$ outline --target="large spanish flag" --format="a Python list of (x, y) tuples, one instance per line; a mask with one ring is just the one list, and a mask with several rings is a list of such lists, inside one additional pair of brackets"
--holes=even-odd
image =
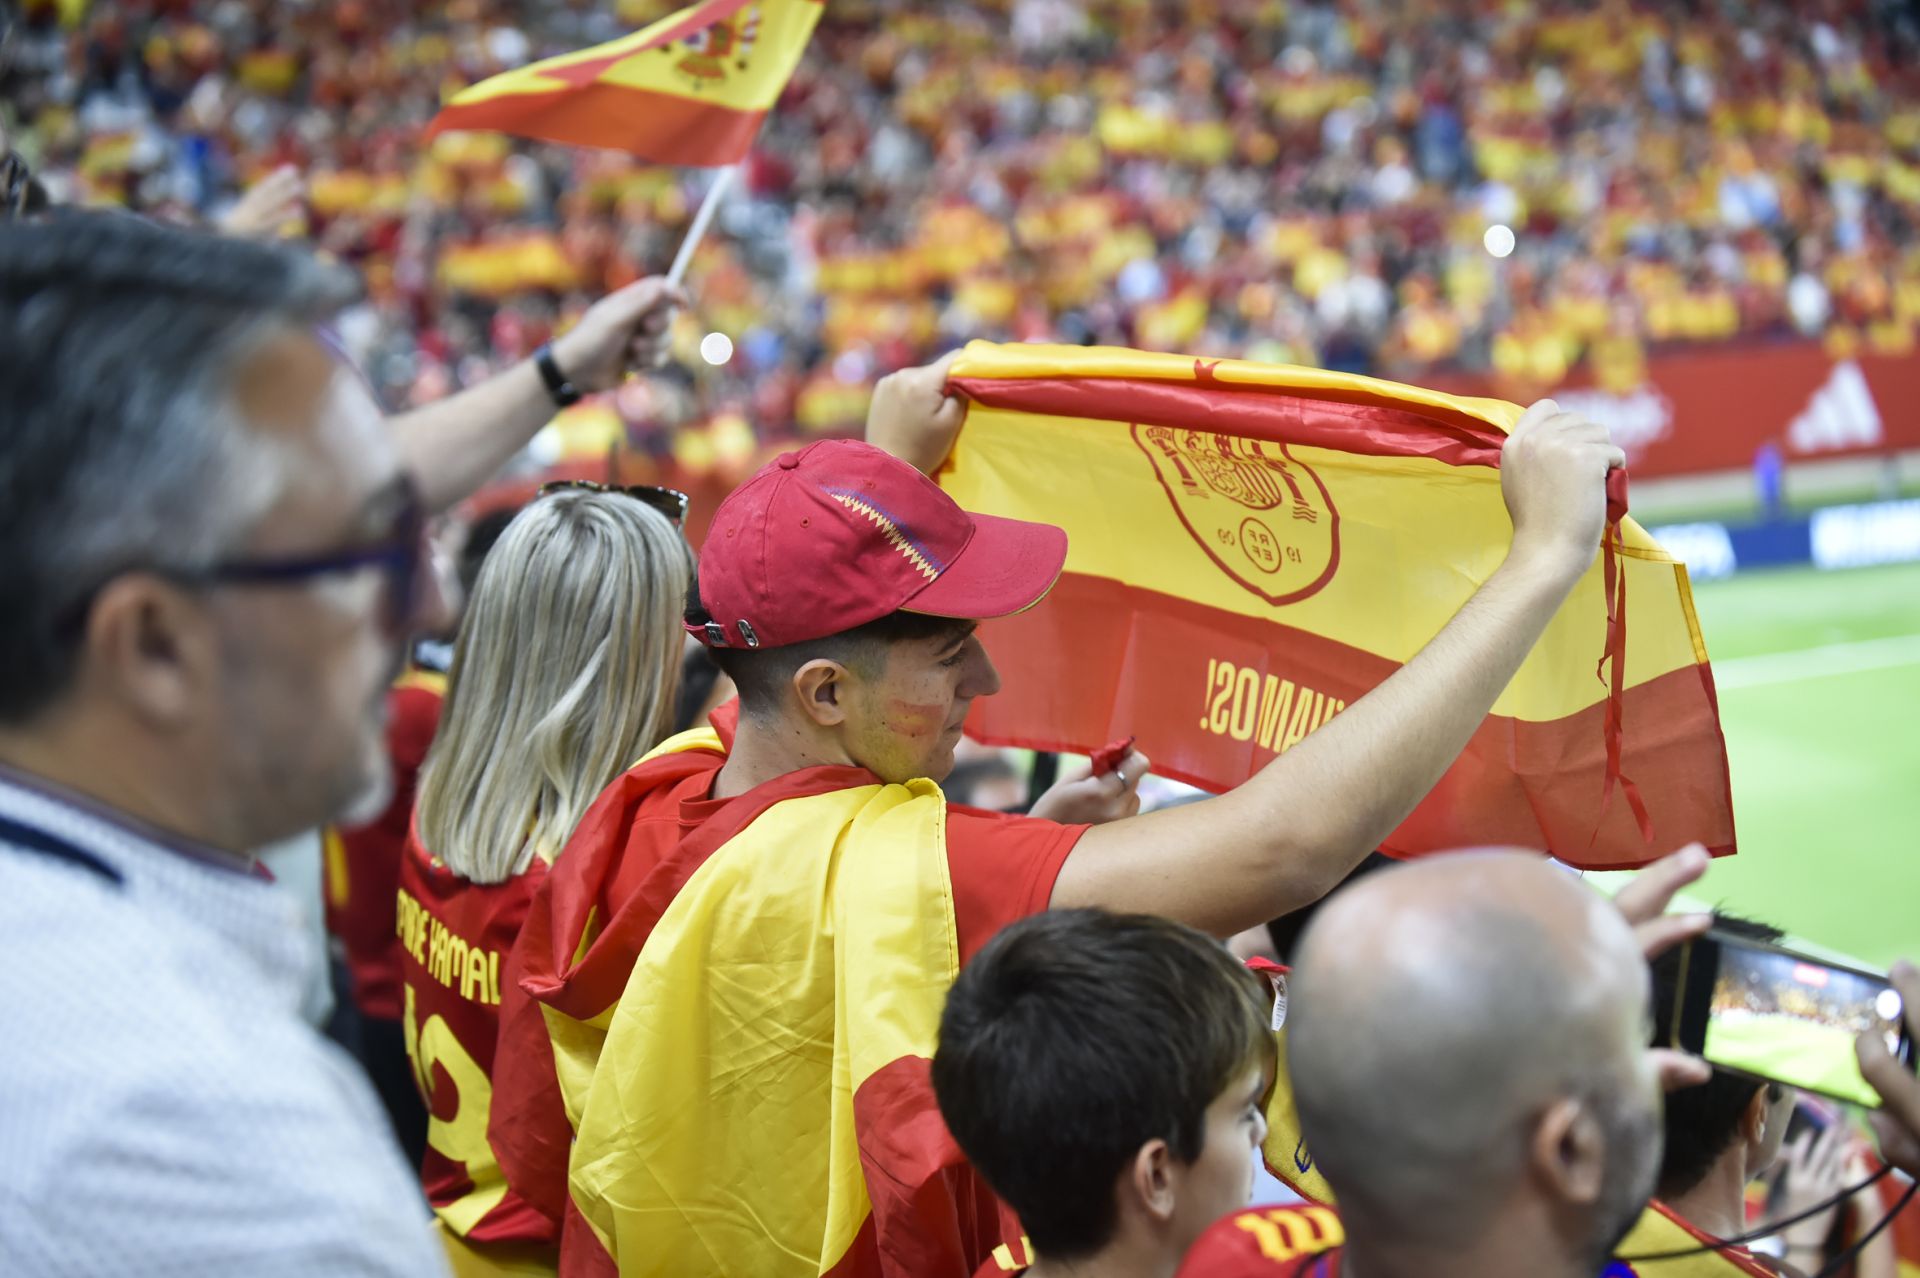
[[(975, 703), (969, 732), (989, 742), (1082, 752), (1134, 733), (1161, 773), (1217, 791), (1237, 784), (1391, 675), (1433, 637), (1502, 561), (1512, 534), (1499, 483), (1500, 446), (1522, 409), (1339, 373), (1110, 349), (972, 343), (952, 370), (950, 388), (971, 400), (966, 423), (938, 481), (968, 510), (1057, 523), (1069, 532), (1070, 553), (1061, 583), (1038, 608), (986, 627), (1005, 691)], [(1614, 869), (1642, 864), (1692, 839), (1723, 855), (1735, 849), (1727, 765), (1710, 670), (1684, 567), (1625, 515), (1624, 475), (1618, 475), (1606, 545), (1454, 766), (1384, 846), (1398, 856), (1479, 843), (1540, 847), (1578, 866)]]
[(515, 956), (550, 1037), (534, 1045), (502, 1023), (501, 1051), (535, 1061), (553, 1082), (516, 1083), (503, 1067), (490, 1135), (514, 1188), (564, 1218), (561, 1275), (751, 1274), (758, 1278), (888, 1275), (963, 1278), (1020, 1236), (1018, 1223), (969, 1169), (940, 1117), (929, 1078), (941, 1007), (960, 964), (941, 793), (930, 781), (882, 786), (854, 768), (812, 768), (761, 788), (755, 801), (687, 830), (648, 801), (723, 758), (731, 719), (716, 714), (716, 726), (673, 737), (613, 783), (589, 812), (535, 901)]
[(457, 94), (432, 122), (427, 136), (450, 130), (491, 130), (560, 143), (616, 149), (661, 163), (720, 167), (740, 160), (792, 74), (823, 8), (823, 0), (709, 0), (676, 12), (638, 32), (600, 46), (540, 61), (484, 80)]

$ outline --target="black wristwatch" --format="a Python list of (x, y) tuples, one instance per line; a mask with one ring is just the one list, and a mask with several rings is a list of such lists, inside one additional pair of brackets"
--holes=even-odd
[(583, 396), (582, 391), (568, 379), (555, 360), (551, 344), (546, 342), (535, 351), (533, 358), (541, 378), (555, 404), (561, 408), (569, 407), (579, 402)]

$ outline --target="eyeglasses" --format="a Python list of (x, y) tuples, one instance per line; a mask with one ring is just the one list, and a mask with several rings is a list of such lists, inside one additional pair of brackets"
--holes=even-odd
[(635, 499), (664, 515), (676, 529), (683, 529), (690, 506), (690, 498), (685, 492), (667, 487), (649, 485), (627, 486), (611, 486), (587, 480), (556, 480), (541, 485), (536, 495), (545, 496), (557, 492), (575, 490), (606, 494), (619, 494)]
[(409, 484), (391, 534), (376, 543), (310, 556), (228, 561), (200, 571), (179, 575), (189, 580), (215, 584), (293, 584), (370, 567), (378, 568), (385, 579), (381, 622), (390, 635), (403, 636), (420, 603), (428, 560), (425, 541), (426, 511), (419, 493)]
[[(404, 637), (422, 598), (428, 561), (425, 506), (417, 490), (408, 483), (391, 534), (374, 543), (317, 555), (229, 561), (198, 570), (147, 566), (129, 567), (122, 572), (145, 571), (181, 582), (199, 585), (243, 584), (288, 585), (377, 566), (385, 577), (380, 623), (391, 637)], [(55, 623), (63, 635), (79, 634), (105, 581), (79, 597)]]
[(408, 637), (410, 625), (422, 601), (430, 560), (426, 542), (427, 511), (417, 488), (409, 481), (402, 490), (401, 505), (390, 534), (377, 542), (317, 555), (228, 561), (203, 568), (183, 569), (161, 565), (135, 564), (119, 569), (84, 592), (56, 616), (54, 626), (63, 641), (71, 641), (84, 630), (96, 599), (109, 583), (120, 576), (142, 572), (190, 585), (207, 586), (229, 584), (296, 585), (315, 579), (377, 566), (384, 577), (380, 623), (391, 639)]

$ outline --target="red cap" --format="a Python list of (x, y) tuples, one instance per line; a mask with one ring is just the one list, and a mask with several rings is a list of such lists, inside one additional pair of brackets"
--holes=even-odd
[(1063, 569), (1067, 546), (1065, 531), (1049, 525), (968, 513), (915, 468), (866, 443), (831, 439), (781, 455), (738, 488), (718, 508), (702, 548), (699, 569), (699, 599), (712, 621), (686, 624), (689, 632), (711, 647), (772, 648), (839, 634), (900, 610), (956, 619), (988, 619), (1025, 611), (1046, 595)]

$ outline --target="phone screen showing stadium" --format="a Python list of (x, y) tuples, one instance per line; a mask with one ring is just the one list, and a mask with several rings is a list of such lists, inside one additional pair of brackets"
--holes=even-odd
[[(1714, 1065), (1867, 1106), (1880, 1103), (1859, 1073), (1854, 1044), (1857, 1036), (1872, 1029), (1885, 1035), (1890, 1052), (1903, 1056), (1900, 995), (1883, 979), (1794, 954), (1721, 939), (1700, 944), (1695, 961), (1719, 954), (1713, 971), (1701, 1055)], [(1688, 985), (1703, 988), (1703, 971)]]

